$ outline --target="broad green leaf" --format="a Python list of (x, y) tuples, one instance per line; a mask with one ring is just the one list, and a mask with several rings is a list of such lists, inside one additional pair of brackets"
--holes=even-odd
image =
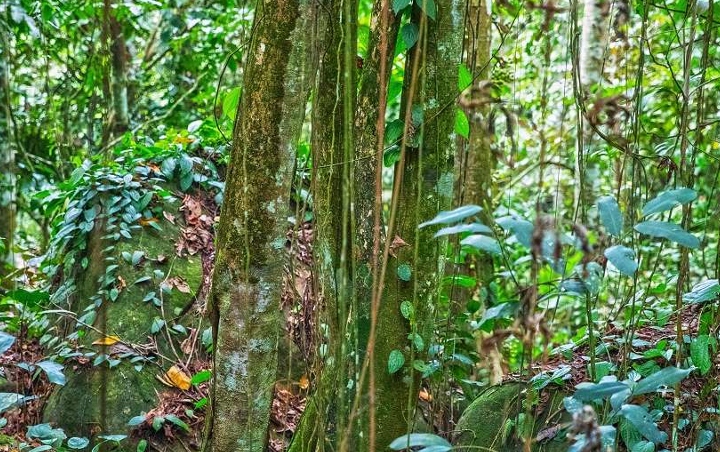
[(485, 324), (490, 321), (496, 319), (501, 318), (508, 317), (515, 313), (518, 307), (518, 302), (505, 302), (500, 304), (493, 306), (485, 310), (482, 318), (478, 321), (476, 329), (482, 329)]
[(418, 4), (425, 13), (430, 19), (435, 20), (437, 12), (436, 7), (434, 0), (415, 0), (416, 4)]
[(654, 452), (655, 450), (655, 444), (651, 442), (643, 440), (636, 442), (635, 445), (631, 448), (630, 452)]
[(634, 260), (635, 254), (633, 250), (627, 247), (620, 245), (616, 245), (606, 249), (604, 253), (605, 257), (622, 273), (628, 276), (633, 276), (638, 267), (638, 263)]
[(400, 264), (397, 268), (397, 275), (399, 279), (406, 282), (410, 281), (412, 273), (412, 270), (409, 264), (403, 263), (404, 264)]
[(456, 111), (455, 124), (454, 129), (456, 133), (467, 139), (469, 138), (470, 128), (468, 119), (465, 113), (460, 109), (456, 107)]
[(482, 207), (475, 205), (465, 205), (467, 206), (462, 206), (450, 211), (442, 211), (433, 219), (420, 224), (417, 228), (422, 228), (427, 226), (439, 224), (448, 224), (461, 221), (482, 211)]
[(173, 414), (165, 414), (165, 419), (183, 430), (187, 432), (190, 430), (188, 424), (183, 421), (175, 415)]
[(695, 450), (700, 451), (704, 449), (709, 446), (712, 441), (714, 437), (714, 432), (710, 430), (701, 429), (698, 433), (698, 437), (697, 435)]
[(0, 413), (2, 413), (10, 408), (21, 405), (27, 401), (37, 398), (33, 396), (25, 396), (21, 394), (0, 392)]
[(198, 372), (192, 376), (190, 383), (193, 385), (197, 385), (207, 381), (212, 377), (212, 371), (208, 370), (205, 370)]
[(494, 255), (498, 255), (502, 253), (500, 245), (496, 240), (490, 237), (482, 235), (476, 234), (467, 237), (461, 240), (460, 244), (470, 246), (479, 250), (487, 252)]
[(534, 225), (530, 222), (526, 220), (509, 217), (504, 217), (496, 220), (497, 224), (503, 229), (507, 231), (511, 231), (516, 237), (519, 243), (528, 248), (532, 247), (531, 246), (532, 235), (534, 230)]
[(667, 367), (641, 380), (633, 387), (632, 392), (633, 395), (637, 395), (654, 392), (658, 390), (663, 386), (671, 387), (686, 377), (695, 368), (681, 369), (671, 366), (672, 367)]
[(146, 439), (143, 439), (139, 441), (136, 448), (136, 452), (144, 452), (148, 449), (147, 448), (148, 443)]
[(622, 231), (623, 225), (623, 218), (618, 203), (614, 197), (610, 196), (605, 196), (598, 199), (597, 204), (600, 219), (603, 225), (610, 234), (614, 236), (619, 237)]
[(473, 80), (473, 76), (469, 69), (461, 62), (458, 66), (458, 87), (459, 91), (463, 91), (471, 85)]
[(165, 325), (165, 321), (159, 317), (155, 317), (153, 320), (151, 327), (151, 333), (154, 334), (158, 333), (164, 326)]
[(424, 348), (424, 341), (420, 335), (416, 333), (409, 333), (408, 338), (416, 349), (416, 351), (420, 352), (425, 349)]
[(631, 404), (622, 405), (620, 412), (646, 439), (656, 444), (664, 443), (667, 439), (667, 433), (661, 431), (653, 421), (652, 417), (644, 407)]
[(242, 91), (241, 87), (237, 87), (232, 89), (225, 95), (222, 106), (223, 114), (229, 118), (230, 120), (234, 120), (236, 116), (240, 97)]
[(111, 442), (118, 443), (127, 438), (127, 435), (121, 434), (115, 434), (113, 435), (99, 435), (98, 438), (107, 441)]
[(0, 331), (0, 354), (2, 354), (9, 350), (15, 341), (15, 337), (11, 335), (4, 332)]
[(404, 300), (403, 302), (402, 300), (400, 307), (400, 311), (402, 315), (405, 319), (411, 320), (414, 316), (414, 308), (412, 303), (408, 300)]
[(395, 349), (390, 352), (388, 359), (388, 370), (390, 374), (394, 374), (400, 369), (401, 369), (405, 362), (405, 358), (403, 354), (400, 350)]
[(452, 450), (452, 445), (446, 440), (439, 436), (433, 434), (419, 433), (411, 433), (413, 434), (404, 435), (392, 441), (389, 447), (393, 450), (404, 450), (409, 447), (427, 447), (436, 446), (445, 447), (444, 451), (448, 451)]
[(412, 48), (415, 43), (417, 42), (419, 34), (419, 30), (417, 25), (413, 23), (405, 23), (401, 28), (400, 32), (405, 44), (408, 49)]
[(701, 375), (705, 375), (710, 369), (712, 365), (712, 362), (709, 351), (710, 343), (710, 339), (708, 335), (702, 334), (693, 339), (690, 345), (690, 352), (693, 364), (699, 368)]
[(646, 235), (664, 238), (677, 243), (688, 248), (694, 249), (698, 247), (700, 243), (698, 238), (684, 230), (681, 226), (672, 223), (657, 221), (646, 221), (640, 223), (635, 226), (636, 231)]
[(573, 396), (575, 398), (582, 401), (588, 401), (606, 398), (616, 393), (617, 393), (630, 388), (626, 383), (607, 378), (599, 383), (592, 383), (586, 382), (578, 384), (576, 388), (577, 388)]
[(201, 126), (203, 122), (202, 120), (195, 120), (188, 124), (187, 129), (189, 133), (193, 133), (197, 131)]
[(394, 0), (393, 3), (393, 9), (395, 13), (396, 14), (397, 14), (411, 4), (412, 0)]
[(139, 416), (135, 416), (128, 421), (128, 425), (131, 426), (137, 426), (145, 422), (147, 416), (143, 415), (137, 415)]
[(493, 232), (489, 227), (483, 224), (479, 223), (472, 223), (470, 224), (462, 224), (454, 226), (446, 227), (439, 230), (434, 236), (436, 238), (442, 236), (466, 232), (481, 233), (489, 234)]
[(693, 304), (702, 303), (716, 299), (720, 293), (720, 284), (717, 279), (711, 279), (702, 282), (694, 286), (690, 293), (683, 294), (683, 299), (685, 302)]
[(66, 380), (65, 376), (63, 372), (63, 366), (60, 364), (53, 361), (45, 360), (35, 364), (39, 367), (45, 372), (47, 376), (49, 381), (54, 384), (63, 385), (65, 384)]
[(67, 442), (67, 446), (72, 449), (77, 449), (75, 450), (83, 449), (89, 445), (89, 439), (88, 439), (84, 437), (70, 437)]
[(643, 208), (642, 213), (645, 216), (669, 210), (677, 206), (691, 202), (697, 198), (697, 193), (693, 190), (686, 187), (662, 192), (655, 198), (647, 203)]

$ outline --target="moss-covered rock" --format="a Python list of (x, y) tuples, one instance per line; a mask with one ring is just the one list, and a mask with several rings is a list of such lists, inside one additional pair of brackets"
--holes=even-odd
[(538, 452), (566, 452), (568, 445), (564, 440), (565, 436), (559, 427), (563, 423), (568, 421), (567, 415), (562, 408), (563, 392), (554, 388), (545, 390), (549, 392), (538, 399), (543, 403), (533, 403), (530, 411), (531, 419), (527, 418), (527, 386), (520, 383), (507, 383), (501, 385), (490, 387), (474, 400), (464, 412), (457, 424), (457, 435), (454, 442), (460, 451), (488, 450), (500, 452), (515, 452), (523, 449), (522, 437), (533, 438), (532, 450)]
[[(129, 238), (109, 239), (104, 224), (99, 220), (88, 237), (85, 255), (88, 259), (87, 269), (77, 268), (65, 278), (74, 278), (77, 289), (72, 298), (71, 306), (77, 317), (96, 311), (90, 327), (84, 328), (71, 319), (65, 330), (75, 334), (82, 356), (65, 360), (66, 385), (57, 387), (48, 399), (43, 420), (63, 429), (68, 436), (94, 437), (99, 434), (131, 434), (129, 420), (156, 407), (159, 395), (166, 391), (180, 391), (162, 384), (157, 378), (175, 364), (186, 359), (180, 345), (192, 328), (199, 332), (208, 327), (201, 316), (181, 317), (194, 302), (203, 282), (203, 266), (200, 255), (178, 257), (175, 246), (182, 235), (181, 225), (183, 216), (176, 198), (174, 202), (160, 200), (155, 210), (168, 213), (164, 216), (174, 221), (155, 218), (136, 222)], [(112, 284), (102, 293), (102, 280), (112, 277)], [(94, 309), (98, 293), (102, 294), (100, 306)], [(150, 223), (159, 224), (161, 230), (156, 230)]]

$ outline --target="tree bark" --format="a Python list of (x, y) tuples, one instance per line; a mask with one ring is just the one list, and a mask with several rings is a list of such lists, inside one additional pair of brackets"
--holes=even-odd
[(268, 422), (277, 367), (277, 347), (282, 325), (280, 297), (288, 203), (296, 144), (301, 128), (307, 93), (298, 56), (302, 46), (294, 33), (300, 12), (298, 0), (264, 0), (258, 4), (255, 14), (254, 33), (244, 77), (244, 95), (239, 106), (217, 240), (218, 245), (211, 298), (215, 340), (215, 375), (212, 398), (212, 434), (209, 446), (213, 451), (264, 451), (266, 446)]
[[(411, 246), (401, 247), (389, 262), (385, 295), (380, 306), (376, 351), (377, 425), (381, 427), (378, 433), (376, 447), (383, 450), (396, 438), (406, 433), (413, 425), (419, 379), (419, 375), (412, 367), (412, 359), (420, 359), (427, 349), (413, 353), (408, 336), (412, 333), (420, 335), (426, 345), (430, 343), (437, 290), (444, 270), (445, 241), (433, 237), (435, 231), (430, 228), (418, 229), (418, 224), (432, 218), (440, 211), (449, 209), (453, 197), (454, 175), (454, 158), (457, 146), (454, 129), (458, 66), (461, 60), (463, 30), (464, 2), (453, 0), (446, 3), (437, 3), (437, 19), (421, 18), (422, 11), (416, 7), (413, 16), (415, 21), (427, 20), (427, 35), (421, 34), (416, 46), (423, 46), (418, 53), (413, 48), (407, 65), (404, 98), (406, 108), (421, 108), (423, 113), (423, 122), (415, 132), (421, 135), (419, 148), (407, 148), (396, 169), (397, 178), (399, 165), (404, 165), (400, 188), (398, 203), (397, 235)], [(392, 350), (403, 351), (406, 364), (403, 369), (392, 375), (388, 372), (388, 358)], [(412, 302), (415, 314), (414, 320), (408, 321), (401, 315), (400, 306), (404, 300)], [(409, 266), (411, 272), (409, 281), (405, 281), (397, 271), (402, 267)], [(411, 94), (412, 78), (418, 78), (418, 90)]]
[(12, 134), (12, 124), (10, 108), (11, 102), (9, 83), (9, 68), (10, 60), (9, 55), (10, 49), (4, 45), (4, 50), (0, 56), (0, 96), (2, 108), (0, 115), (0, 162), (0, 287), (9, 284), (4, 278), (12, 267), (12, 252), (16, 222), (16, 191), (15, 156), (11, 138)]

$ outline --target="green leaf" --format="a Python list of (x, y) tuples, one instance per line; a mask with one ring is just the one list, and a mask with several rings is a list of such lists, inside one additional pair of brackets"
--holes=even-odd
[(576, 399), (582, 401), (589, 401), (597, 399), (604, 399), (616, 393), (629, 389), (629, 386), (625, 383), (608, 378), (596, 384), (587, 382), (581, 383), (577, 385), (576, 390), (573, 396)]
[(177, 161), (174, 157), (164, 159), (161, 165), (161, 171), (164, 176), (169, 179), (172, 177), (177, 166)]
[(143, 439), (139, 441), (136, 448), (136, 452), (144, 452), (148, 449), (147, 448), (148, 443), (146, 439)]
[(487, 236), (476, 234), (467, 237), (461, 240), (460, 244), (470, 246), (479, 250), (487, 252), (494, 255), (500, 255), (502, 252), (499, 242), (492, 238)]
[(54, 384), (63, 385), (65, 384), (66, 380), (65, 376), (63, 372), (63, 367), (61, 364), (48, 360), (47, 360), (36, 363), (36, 365), (44, 371), (47, 376), (49, 381)]
[(154, 317), (151, 327), (151, 333), (154, 334), (158, 333), (164, 326), (165, 325), (165, 321), (158, 317)]
[(127, 435), (121, 434), (116, 434), (114, 435), (99, 435), (98, 438), (106, 441), (111, 442), (118, 443), (127, 438)]
[(643, 440), (641, 440), (634, 444), (634, 446), (632, 447), (630, 452), (654, 452), (655, 450), (655, 444), (651, 442)]
[(454, 226), (446, 227), (439, 230), (434, 236), (435, 238), (447, 235), (462, 233), (466, 232), (481, 233), (490, 234), (494, 231), (487, 226), (481, 223), (473, 223), (471, 224), (462, 224)]
[(67, 442), (67, 446), (71, 449), (77, 449), (75, 450), (83, 449), (89, 445), (89, 439), (88, 439), (84, 437), (70, 437)]
[(161, 416), (155, 416), (153, 419), (152, 423), (152, 427), (156, 432), (160, 430), (165, 422), (165, 418)]
[(144, 257), (145, 253), (142, 251), (134, 251), (132, 254), (131, 262), (133, 266), (137, 266), (142, 258)]
[(180, 188), (183, 192), (187, 192), (187, 191), (191, 186), (193, 182), (194, 178), (194, 176), (192, 172), (188, 172), (184, 174), (183, 174), (180, 179)]
[(204, 370), (199, 372), (198, 372), (192, 376), (191, 380), (191, 384), (194, 385), (198, 385), (209, 380), (212, 376), (212, 371), (208, 370)]
[(2, 413), (10, 408), (21, 405), (27, 401), (32, 400), (36, 398), (35, 396), (25, 396), (21, 394), (0, 392), (0, 413)]
[(695, 368), (679, 369), (673, 366), (663, 368), (663, 369), (639, 381), (634, 387), (632, 391), (633, 396), (658, 391), (663, 386), (671, 387), (686, 377)]
[(393, 3), (393, 9), (395, 13), (396, 14), (397, 14), (408, 6), (410, 5), (412, 0), (394, 0)]
[(509, 217), (504, 217), (496, 220), (496, 222), (502, 229), (511, 231), (516, 237), (519, 243), (528, 248), (531, 248), (531, 242), (534, 229), (534, 225), (530, 222), (526, 220)]
[(0, 355), (4, 353), (11, 348), (16, 339), (15, 337), (11, 335), (4, 332), (0, 331)]
[(201, 120), (195, 120), (188, 124), (187, 129), (189, 133), (193, 133), (197, 131), (202, 125), (203, 121)]
[(413, 23), (407, 23), (402, 26), (400, 32), (402, 37), (404, 41), (407, 48), (410, 49), (417, 42), (419, 34), (419, 30), (417, 25)]
[(468, 119), (465, 113), (460, 109), (456, 107), (455, 127), (455, 132), (467, 139), (469, 138), (470, 128)]
[(410, 447), (438, 447), (437, 449), (433, 449), (434, 452), (446, 452), (452, 450), (452, 446), (448, 441), (441, 437), (434, 434), (420, 433), (414, 433), (405, 435), (393, 440), (389, 447), (393, 450), (404, 450)]
[(644, 407), (631, 404), (622, 405), (620, 412), (645, 438), (656, 444), (660, 444), (666, 442), (668, 437), (667, 433), (660, 431), (657, 426), (653, 421), (652, 417)]
[(621, 245), (617, 245), (606, 249), (604, 253), (605, 257), (622, 273), (628, 276), (633, 276), (638, 267), (638, 263), (634, 260), (635, 254), (633, 250), (627, 247)]
[(698, 434), (696, 441), (695, 450), (700, 451), (709, 446), (712, 441), (714, 437), (714, 432), (710, 430), (701, 429)]
[(388, 359), (388, 370), (390, 374), (394, 374), (400, 369), (401, 369), (405, 362), (405, 358), (403, 354), (400, 350), (395, 349), (390, 352)]
[(397, 268), (397, 275), (399, 279), (406, 282), (410, 281), (412, 273), (412, 271), (410, 265), (403, 263), (404, 264), (400, 264)]
[(690, 293), (683, 294), (683, 300), (688, 303), (695, 304), (702, 303), (716, 299), (720, 293), (720, 284), (717, 279), (711, 279), (702, 282), (694, 286)]
[(458, 88), (461, 92), (467, 88), (472, 84), (473, 80), (473, 76), (469, 69), (461, 62), (458, 66)]
[(693, 364), (699, 368), (701, 374), (704, 375), (709, 371), (712, 365), (712, 361), (709, 353), (710, 339), (708, 335), (704, 334), (698, 336), (694, 339), (692, 341), (690, 345), (690, 352)]
[(229, 119), (234, 121), (237, 113), (237, 110), (242, 89), (241, 87), (237, 87), (230, 90), (225, 96), (223, 100), (222, 110), (224, 115), (228, 117)]
[(173, 414), (166, 414), (165, 417), (166, 420), (177, 426), (183, 430), (187, 432), (190, 430), (188, 424), (183, 421), (175, 415)]
[(411, 320), (414, 316), (414, 308), (412, 302), (408, 301), (409, 300), (405, 300), (401, 302), (400, 309), (401, 315), (406, 319)]
[(412, 343), (416, 350), (416, 351), (420, 352), (425, 349), (424, 348), (424, 341), (420, 335), (416, 333), (409, 333), (408, 338)]
[(463, 220), (482, 211), (482, 207), (475, 205), (465, 205), (467, 206), (462, 206), (450, 211), (442, 211), (433, 219), (420, 224), (417, 228), (422, 228), (427, 226), (439, 224), (446, 224), (458, 222)]
[(645, 216), (669, 210), (678, 205), (685, 204), (691, 202), (697, 198), (697, 193), (693, 190), (689, 188), (679, 188), (662, 192), (655, 198), (647, 203), (643, 208), (642, 213)]
[(418, 4), (425, 13), (430, 19), (435, 20), (437, 11), (436, 6), (433, 0), (415, 0), (416, 4)]
[(131, 426), (137, 426), (145, 422), (147, 416), (143, 415), (137, 415), (139, 416), (135, 416), (128, 421), (128, 425)]
[(638, 232), (655, 237), (665, 238), (688, 248), (694, 249), (699, 247), (700, 242), (698, 238), (684, 230), (681, 226), (672, 223), (657, 221), (645, 221), (636, 225), (634, 229)]
[(618, 203), (614, 197), (610, 196), (605, 196), (598, 199), (597, 204), (600, 219), (603, 225), (609, 233), (614, 236), (619, 237), (622, 231), (623, 225), (623, 218)]

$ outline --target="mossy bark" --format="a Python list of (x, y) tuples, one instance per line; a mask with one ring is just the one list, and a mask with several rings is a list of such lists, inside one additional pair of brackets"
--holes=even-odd
[[(465, 158), (459, 188), (461, 204), (477, 204), (484, 209), (480, 216), (486, 224), (490, 225), (493, 220), (493, 174), (496, 163), (492, 150), (492, 135), (489, 122), (490, 104), (489, 81), (491, 49), (491, 20), (487, 0), (471, 0), (466, 28), (466, 44), (467, 52), (465, 59), (476, 81), (466, 90), (467, 97), (463, 97), (465, 113), (468, 114), (470, 127), (466, 150), (463, 154)], [(473, 270), (481, 287), (487, 288), (493, 276), (493, 261), (490, 255), (484, 253), (472, 258)]]
[[(377, 448), (385, 448), (393, 440), (412, 429), (417, 396), (419, 376), (412, 368), (412, 360), (421, 358), (411, 348), (408, 333), (420, 334), (426, 345), (430, 343), (437, 290), (444, 270), (445, 241), (433, 238), (434, 232), (430, 228), (418, 229), (418, 224), (434, 217), (437, 213), (450, 207), (453, 195), (454, 178), (453, 174), (456, 139), (454, 132), (455, 113), (453, 108), (457, 89), (457, 69), (461, 59), (464, 6), (463, 2), (455, 0), (444, 4), (437, 4), (437, 21), (422, 16), (420, 8), (415, 9), (412, 19), (418, 22), (426, 20), (427, 35), (421, 35), (416, 46), (422, 46), (418, 52), (412, 48), (406, 71), (404, 106), (422, 110), (424, 119), (416, 133), (421, 134), (419, 148), (406, 148), (404, 159), (403, 178), (398, 181), (400, 188), (398, 203), (397, 234), (411, 246), (399, 248), (396, 258), (390, 258), (386, 288), (379, 312), (375, 363), (377, 411), (376, 420), (378, 427)], [(393, 350), (400, 350), (405, 356), (407, 365), (395, 374), (388, 374), (388, 357)], [(415, 316), (410, 322), (401, 315), (400, 304), (406, 300), (413, 303)], [(410, 279), (401, 278), (400, 266), (411, 269)], [(409, 92), (413, 86), (417, 87), (414, 93)]]
[[(151, 328), (156, 318), (164, 320), (166, 329), (181, 321), (177, 314), (194, 299), (191, 292), (199, 290), (203, 279), (200, 256), (175, 257), (175, 242), (167, 239), (180, 236), (180, 228), (169, 222), (162, 221), (162, 233), (148, 227), (133, 233), (132, 238), (115, 243), (110, 250), (108, 241), (101, 238), (105, 234), (104, 223), (98, 220), (87, 241), (86, 257), (89, 263), (86, 270), (77, 265), (75, 272), (76, 289), (67, 307), (80, 318), (93, 303), (92, 299), (98, 292), (99, 286), (98, 279), (107, 274), (108, 265), (118, 264), (113, 277), (120, 292), (115, 301), (104, 299), (94, 325), (79, 341), (81, 345), (113, 360), (122, 360), (119, 364), (109, 369), (108, 360), (98, 365), (89, 364), (85, 366), (69, 361), (65, 365), (66, 385), (57, 387), (50, 396), (43, 412), (44, 420), (63, 429), (69, 435), (92, 438), (99, 434), (130, 434), (129, 420), (156, 407), (159, 393), (175, 390), (161, 384), (156, 378), (183, 357), (174, 356), (173, 348), (178, 349), (178, 343), (171, 345), (169, 341), (180, 341), (185, 338), (168, 334), (165, 328), (153, 334)], [(192, 291), (184, 294), (175, 288), (163, 294), (162, 283), (175, 278), (181, 278)], [(105, 336), (115, 336), (122, 341), (115, 346), (105, 347), (92, 344)], [(145, 256), (134, 266), (122, 258), (123, 252), (132, 254), (138, 251)], [(156, 292), (163, 305), (163, 309), (159, 309), (149, 302), (143, 301), (149, 292)], [(162, 209), (178, 218), (182, 216), (177, 205), (167, 203)], [(146, 346), (151, 348), (157, 346), (157, 355), (151, 360), (141, 352)], [(203, 318), (185, 324), (187, 328), (204, 329)], [(75, 319), (69, 319), (65, 329), (69, 332), (76, 328)], [(157, 261), (157, 256), (169, 256), (163, 264)], [(130, 361), (137, 357), (146, 359)], [(147, 277), (143, 282), (133, 283)]]
[(5, 48), (0, 57), (0, 97), (2, 108), (0, 115), (0, 138), (0, 287), (10, 287), (10, 282), (4, 280), (12, 265), (12, 255), (13, 239), (15, 231), (16, 214), (15, 193), (15, 161), (11, 130), (9, 75), (9, 49)]
[(268, 422), (277, 367), (277, 348), (282, 325), (280, 302), (286, 224), (295, 150), (305, 104), (300, 82), (290, 71), (291, 53), (298, 51), (291, 38), (298, 22), (299, 4), (298, 0), (264, 0), (258, 4), (255, 13), (254, 35), (250, 46), (244, 77), (244, 94), (239, 106), (222, 212), (217, 237), (217, 254), (211, 295), (215, 342), (215, 373), (212, 398), (212, 429), (208, 447), (215, 451), (260, 451), (266, 448)]
[(552, 432), (556, 434), (541, 435), (548, 437), (533, 443), (532, 448), (533, 452), (563, 452), (568, 450), (569, 443), (565, 441), (565, 434), (560, 430), (560, 425), (569, 425), (570, 417), (563, 409), (563, 399), (566, 394), (558, 389), (548, 386), (549, 396), (541, 398), (545, 403), (531, 410), (534, 417), (528, 420), (522, 418), (528, 410), (524, 408), (527, 386), (520, 383), (508, 383), (489, 387), (465, 409), (456, 427), (456, 437), (453, 443), (457, 450), (467, 452), (479, 450), (491, 450), (499, 452), (514, 452), (524, 449), (520, 437), (521, 433), (535, 439), (540, 431)]

